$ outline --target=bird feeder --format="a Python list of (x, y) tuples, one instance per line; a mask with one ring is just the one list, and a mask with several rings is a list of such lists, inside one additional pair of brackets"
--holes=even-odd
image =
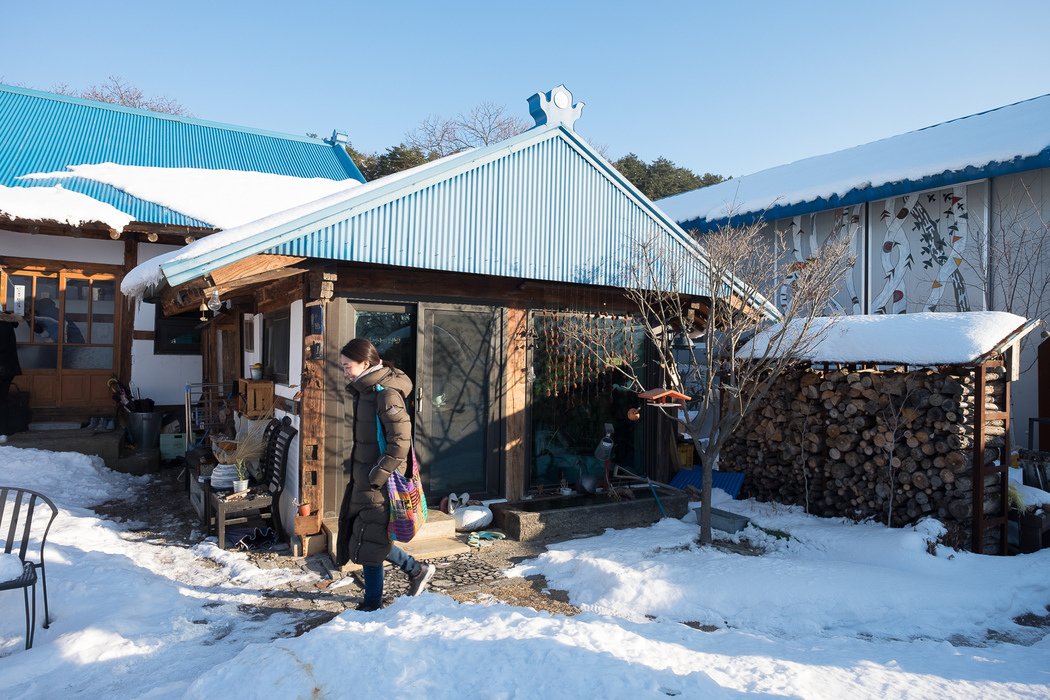
[(654, 405), (662, 407), (682, 407), (686, 401), (690, 401), (692, 397), (673, 390), (660, 388), (662, 389), (653, 389), (640, 393), (639, 397), (644, 400), (650, 405)]

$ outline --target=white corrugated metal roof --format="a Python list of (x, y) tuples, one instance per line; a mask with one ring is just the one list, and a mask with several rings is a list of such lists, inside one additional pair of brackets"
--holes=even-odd
[(659, 200), (658, 205), (682, 227), (708, 230), (726, 221), (729, 216), (751, 219), (764, 213), (766, 221), (776, 219), (1025, 170), (1050, 167), (1050, 94), (1018, 103), (859, 146), (794, 162)]

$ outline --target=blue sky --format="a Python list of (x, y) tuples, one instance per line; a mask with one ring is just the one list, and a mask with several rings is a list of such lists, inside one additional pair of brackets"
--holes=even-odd
[(633, 151), (647, 161), (662, 155), (695, 171), (735, 176), (886, 137), (1050, 92), (1050, 43), (1043, 38), (1050, 21), (1050, 3), (1044, 1), (854, 2), (695, 1), (514, 3), (492, 1), (384, 2), (184, 0), (178, 3), (66, 0), (0, 0), (0, 82), (45, 90), (60, 82), (81, 89), (116, 74), (150, 94), (170, 95), (203, 119), (296, 134), (346, 130), (357, 148), (380, 151), (399, 142), (429, 114), (452, 116), (486, 99), (528, 118), (527, 97), (564, 83), (586, 107), (576, 129), (615, 158)]

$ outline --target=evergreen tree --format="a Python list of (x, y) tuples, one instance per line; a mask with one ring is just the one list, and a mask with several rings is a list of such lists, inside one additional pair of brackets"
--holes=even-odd
[(663, 157), (659, 157), (647, 165), (632, 152), (613, 163), (614, 167), (651, 200), (655, 200), (725, 181), (722, 176), (706, 173), (701, 176), (695, 174), (689, 169), (677, 166), (671, 161)]
[(349, 143), (346, 147), (347, 153), (358, 167), (366, 181), (371, 181), (397, 172), (424, 164), (435, 157), (427, 157), (420, 149), (407, 146), (403, 143), (391, 147), (381, 154), (358, 151)]

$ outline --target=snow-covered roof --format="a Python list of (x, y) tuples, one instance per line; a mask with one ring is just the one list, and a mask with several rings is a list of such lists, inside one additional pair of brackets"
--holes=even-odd
[(100, 222), (116, 230), (120, 230), (135, 218), (109, 204), (101, 202), (81, 193), (64, 189), (61, 185), (44, 188), (6, 187), (0, 184), (0, 215), (5, 214), (13, 218), (32, 220), (52, 221), (76, 227), (89, 223)]
[[(365, 180), (335, 137), (331, 141), (265, 131), (135, 109), (0, 84), (0, 217), (48, 221), (77, 225), (98, 222), (120, 231), (130, 220), (177, 226), (229, 228), (358, 184)], [(49, 190), (51, 195), (23, 193), (20, 189)], [(82, 198), (71, 198), (58, 193), (59, 189), (79, 193)]]
[[(355, 179), (303, 178), (285, 175), (246, 171), (134, 166), (103, 163), (67, 166), (65, 171), (28, 174), (19, 179), (28, 182), (45, 180), (58, 182), (49, 187), (0, 187), (0, 212), (14, 218), (52, 220), (75, 225), (96, 221), (104, 223), (118, 231), (134, 219), (132, 215), (88, 195), (64, 189), (63, 181), (68, 179), (105, 185), (138, 199), (186, 215), (202, 225), (222, 229), (233, 228), (287, 209), (360, 186)], [(48, 193), (66, 193), (62, 199), (48, 198)], [(46, 206), (46, 202), (55, 202), (54, 210)]]
[(1050, 166), (1050, 94), (834, 153), (812, 157), (659, 200), (658, 205), (685, 229), (710, 230), (722, 224), (732, 215), (734, 223), (762, 218), (772, 220), (1005, 174)]
[(440, 165), (446, 161), (467, 156), (471, 151), (466, 151), (377, 179), (363, 185), (351, 186), (336, 192), (277, 210), (257, 219), (251, 219), (238, 225), (197, 240), (182, 248), (154, 257), (132, 269), (122, 280), (121, 291), (128, 296), (141, 296), (150, 288), (159, 286), (166, 280), (161, 266), (168, 263), (193, 261), (267, 233), (277, 227), (357, 198), (366, 196), (378, 188), (389, 186), (407, 177)]
[[(909, 314), (841, 316), (827, 319), (817, 319), (816, 328), (826, 330), (824, 336), (799, 359), (812, 362), (894, 364), (917, 366), (936, 366), (958, 364), (972, 364), (1002, 344), (1004, 340), (1016, 340), (1010, 336), (1026, 327), (1027, 319), (1010, 313), (993, 311), (946, 313), (925, 312)], [(744, 355), (761, 354), (772, 336), (781, 330), (778, 324), (760, 335), (741, 350)]]

